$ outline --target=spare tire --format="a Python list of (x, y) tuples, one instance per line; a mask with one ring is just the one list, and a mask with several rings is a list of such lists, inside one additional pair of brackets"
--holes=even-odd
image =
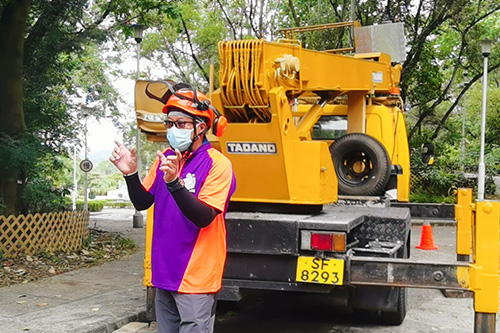
[(382, 144), (372, 137), (361, 133), (352, 133), (341, 137), (334, 142), (330, 147), (330, 151), (338, 180), (338, 193), (342, 195), (361, 195), (368, 196), (383, 195), (385, 187), (390, 177), (391, 167), (391, 163), (386, 150)]

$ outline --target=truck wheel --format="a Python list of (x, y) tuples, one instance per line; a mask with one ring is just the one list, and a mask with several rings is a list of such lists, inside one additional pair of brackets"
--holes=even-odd
[(407, 307), (407, 288), (397, 288), (398, 296), (397, 304), (397, 308), (396, 312), (381, 312), (381, 321), (383, 324), (396, 326), (402, 324), (406, 315)]
[[(396, 312), (381, 312), (381, 323), (388, 325), (394, 325), (396, 326), (402, 324), (406, 315), (407, 307), (407, 295), (408, 291), (407, 288), (396, 288), (398, 293), (397, 298), (397, 307)], [(406, 239), (405, 246), (400, 250), (404, 251), (398, 255), (398, 258), (406, 258), (406, 259), (410, 257), (410, 250), (411, 230)]]
[[(366, 309), (357, 308), (353, 308), (355, 314), (359, 318), (365, 322), (370, 323), (375, 323), (383, 325), (387, 325), (396, 326), (402, 324), (406, 316), (407, 308), (407, 288), (397, 288), (399, 287), (390, 288), (384, 287), (389, 294), (386, 294), (385, 297), (393, 295), (398, 298), (393, 300), (396, 302), (396, 309), (394, 312)], [(383, 297), (382, 301), (387, 301), (387, 299)], [(381, 299), (375, 300), (377, 303)]]
[(338, 179), (338, 190), (339, 194), (350, 195), (366, 195), (370, 196), (383, 194), (384, 189), (390, 177), (391, 163), (388, 155), (385, 149), (381, 143), (375, 139), (365, 134), (359, 133), (351, 133), (337, 139), (330, 147), (330, 151), (335, 169)]

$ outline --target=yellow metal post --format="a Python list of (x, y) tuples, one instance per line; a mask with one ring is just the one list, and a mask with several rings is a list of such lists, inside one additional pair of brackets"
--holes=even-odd
[(496, 324), (495, 321), (499, 306), (499, 245), (500, 202), (484, 201), (476, 201), (476, 212), (474, 228), (473, 251), (473, 263), (471, 266), (471, 288), (474, 292), (475, 326), (475, 332), (494, 333)]
[(324, 103), (322, 104), (315, 104), (311, 106), (309, 110), (300, 120), (297, 127), (297, 132), (300, 139), (305, 140), (311, 140), (312, 138), (311, 130), (318, 120), (322, 115), (322, 110)]
[(144, 277), (143, 282), (144, 286), (150, 287), (152, 286), (151, 277), (151, 257), (152, 243), (153, 227), (154, 205), (147, 210), (146, 234), (145, 245), (144, 271)]
[(143, 284), (147, 287), (146, 298), (146, 320), (151, 321), (155, 321), (156, 319), (154, 302), (155, 302), (155, 289), (152, 284), (151, 258), (152, 246), (153, 227), (154, 205), (153, 205), (147, 210), (146, 229), (145, 249), (144, 266), (144, 275)]
[(349, 98), (348, 111), (348, 133), (366, 133), (366, 97), (367, 91), (352, 91), (348, 93)]
[(472, 204), (472, 189), (460, 188), (457, 192), (457, 203), (455, 206), (455, 218), (457, 222), (456, 239), (456, 246), (457, 260), (469, 262), (472, 251), (472, 223), (473, 219)]

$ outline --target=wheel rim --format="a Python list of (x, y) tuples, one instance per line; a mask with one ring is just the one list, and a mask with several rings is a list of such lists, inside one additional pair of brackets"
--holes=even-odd
[(355, 186), (363, 183), (370, 179), (373, 169), (373, 163), (372, 159), (369, 154), (363, 151), (352, 151), (348, 154), (345, 154), (342, 160), (341, 169), (341, 173), (346, 183)]

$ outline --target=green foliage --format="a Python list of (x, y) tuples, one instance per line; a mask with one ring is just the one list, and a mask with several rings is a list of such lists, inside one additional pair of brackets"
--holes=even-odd
[[(72, 185), (70, 161), (67, 156), (69, 148), (80, 144), (77, 139), (83, 128), (81, 113), (83, 105), (93, 118), (110, 117), (118, 124), (120, 116), (119, 99), (111, 84), (111, 78), (129, 75), (113, 64), (122, 64), (122, 50), (135, 44), (124, 38), (134, 35), (130, 22), (137, 22), (150, 27), (141, 44), (143, 57), (154, 64), (154, 72), (142, 74), (148, 79), (171, 77), (177, 81), (190, 82), (204, 92), (208, 90), (210, 64), (218, 65), (217, 42), (221, 40), (259, 38), (274, 40), (280, 37), (279, 28), (349, 21), (350, 5), (344, 1), (226, 1), (190, 0), (186, 1), (134, 0), (89, 2), (85, 0), (67, 1), (51, 1), (33, 0), (24, 41), (24, 117), (27, 133), (13, 138), (0, 133), (1, 181), (10, 175), (24, 182), (24, 210), (55, 209)], [(461, 182), (460, 171), (473, 172), (478, 159), (479, 113), (481, 104), (480, 77), (482, 67), (479, 40), (500, 35), (500, 4), (496, 1), (446, 1), (422, 2), (422, 8), (407, 0), (385, 2), (370, 0), (356, 3), (355, 18), (365, 25), (391, 20), (405, 23), (408, 55), (402, 72), (403, 99), (414, 108), (407, 116), (411, 147), (419, 147), (422, 142), (436, 142), (437, 161), (433, 171), (429, 173), (429, 191), (442, 192), (453, 182)], [(493, 175), (500, 172), (500, 116), (499, 71), (490, 73), (486, 147), (487, 173)], [(299, 36), (305, 46), (320, 49), (329, 49), (348, 46), (348, 32), (327, 31)], [(98, 166), (88, 175), (91, 195), (101, 195), (118, 186), (121, 176)], [(156, 150), (161, 150), (165, 145), (142, 142), (143, 174), (154, 159)], [(467, 109), (465, 143), (465, 153), (461, 154), (461, 106)], [(135, 124), (119, 125), (124, 130), (127, 144), (133, 143)], [(494, 44), (489, 67), (498, 66), (500, 58), (499, 46)], [(461, 87), (463, 70), (469, 70), (470, 85)], [(456, 101), (466, 89), (465, 102), (457, 106)], [(111, 50), (118, 54), (104, 58), (101, 54)], [(5, 4), (0, 4), (0, 15)], [(4, 201), (0, 197), (0, 210)]]
[[(61, 156), (49, 154), (44, 154), (45, 149), (31, 149), (30, 154), (37, 154), (35, 158), (28, 162), (29, 168), (24, 172), (26, 179), (21, 196), (23, 204), (22, 209), (22, 213), (26, 214), (31, 213), (38, 213), (65, 211), (69, 209), (68, 200), (72, 186), (72, 167), (70, 159)], [(10, 155), (14, 157), (15, 153)]]
[[(101, 212), (105, 206), (106, 202), (102, 200), (88, 200), (87, 203), (89, 212)], [(84, 200), (79, 199), (76, 203), (76, 210), (83, 210), (84, 206)]]
[(417, 203), (436, 203), (455, 204), (456, 202), (456, 196), (434, 195), (427, 192), (418, 192), (416, 193), (411, 193), (410, 196), (410, 202)]
[(88, 238), (84, 240), (84, 248), (82, 249), (82, 253), (85, 257), (86, 262), (91, 263), (106, 260), (112, 260), (114, 257), (126, 255), (130, 254), (136, 251), (138, 247), (133, 240), (122, 236), (116, 233), (105, 233), (95, 229), (91, 229)]
[(122, 250), (129, 251), (137, 249), (138, 247), (137, 245), (132, 239), (124, 237), (120, 237), (118, 243), (117, 248), (118, 250)]
[(127, 201), (112, 201), (108, 200), (105, 204), (106, 207), (115, 208), (132, 208), (133, 206), (131, 202)]
[(90, 200), (88, 203), (90, 213), (91, 212), (99, 212), (103, 210), (104, 206), (104, 201), (96, 200)]
[[(413, 173), (419, 175), (414, 177), (414, 182), (412, 182), (412, 189), (414, 193), (422, 192), (437, 196), (448, 196), (453, 195), (453, 190), (459, 187), (467, 187), (468, 182), (461, 171), (456, 173), (433, 167), (428, 167), (424, 169), (414, 169)], [(416, 181), (417, 178), (420, 181)]]
[[(24, 188), (22, 195), (10, 194), (0, 187), (0, 195), (12, 195), (16, 199), (26, 200), (20, 204), (16, 203), (9, 211), (21, 209), (26, 213), (35, 209), (49, 210), (57, 209), (60, 204), (59, 194), (65, 194), (69, 183), (61, 179), (59, 172), (67, 170), (58, 161), (67, 153), (67, 149), (78, 143), (77, 137), (83, 126), (75, 114), (75, 110), (88, 103), (92, 103), (92, 116), (98, 118), (108, 114), (116, 117), (116, 103), (119, 97), (112, 87), (106, 72), (109, 63), (101, 60), (98, 44), (103, 42), (107, 34), (101, 24), (110, 12), (107, 3), (98, 3), (104, 8), (89, 8), (86, 0), (48, 2), (40, 0), (32, 0), (23, 41), (11, 41), (17, 45), (24, 45), (24, 59), (18, 59), (23, 66), (22, 78), (24, 82), (23, 115), (12, 115), (24, 121), (26, 132), (14, 137), (7, 137), (4, 133), (0, 133), (0, 159), (2, 166), (0, 185), (4, 186), (6, 177), (27, 182), (22, 184)], [(7, 3), (1, 3), (0, 8), (0, 17), (4, 7)], [(49, 193), (47, 197), (41, 196), (43, 192)], [(11, 39), (1, 39), (1, 44)], [(1, 45), (5, 49), (13, 46)], [(1, 203), (5, 202), (4, 198), (0, 198)], [(57, 163), (50, 163), (51, 159)]]
[[(493, 1), (485, 1), (480, 3), (476, 1), (457, 1), (450, 3), (437, 3), (436, 9), (430, 11), (441, 15), (431, 16), (427, 22), (418, 17), (411, 19), (424, 27), (422, 35), (415, 35), (407, 60), (403, 65), (402, 82), (407, 98), (407, 102), (416, 108), (408, 118), (410, 139), (427, 131), (431, 140), (435, 140), (442, 131), (447, 129), (447, 121), (451, 118), (456, 116), (457, 107), (463, 107), (462, 99), (467, 99), (468, 105), (469, 92), (478, 88), (482, 74), (483, 59), (479, 42), (483, 39), (498, 35), (499, 31), (497, 22), (500, 17), (500, 3)], [(498, 68), (500, 64), (500, 55), (493, 44), (489, 68)], [(474, 110), (480, 110), (480, 104), (475, 103)], [(466, 79), (462, 76), (466, 71), (469, 75)], [(475, 124), (481, 118), (475, 117)], [(441, 14), (447, 13), (448, 17)]]
[[(225, 38), (227, 31), (224, 22), (221, 18), (218, 11), (208, 10), (201, 10), (210, 4), (201, 1), (187, 1), (178, 3), (171, 3), (164, 7), (162, 12), (153, 12), (144, 17), (145, 25), (157, 27), (156, 31), (149, 32), (142, 45), (142, 49), (145, 55), (153, 60), (162, 68), (168, 68), (170, 76), (176, 81), (181, 81), (191, 83), (199, 89), (204, 91), (208, 91), (209, 75), (209, 65), (218, 63), (217, 43)], [(152, 73), (147, 78), (154, 78), (156, 74)]]
[(92, 239), (92, 235), (90, 232), (88, 236), (83, 238), (82, 240), (82, 244), (83, 248), (87, 248), (91, 245), (92, 241), (93, 237)]
[(25, 206), (24, 211), (26, 213), (41, 213), (65, 211), (67, 208), (66, 202), (64, 198), (65, 195), (69, 195), (69, 191), (67, 189), (54, 187), (53, 183), (46, 179), (39, 179), (41, 178), (28, 181), (22, 195)]
[(37, 249), (35, 255), (40, 258), (43, 259), (48, 259), (52, 257), (54, 255), (50, 252), (46, 250), (48, 249), (41, 247)]
[[(418, 150), (414, 150), (411, 155), (412, 175), (410, 201), (417, 202), (437, 202), (452, 203), (456, 202), (455, 194), (455, 190), (459, 188), (471, 188), (477, 192), (477, 186), (478, 154), (468, 150), (463, 156), (459, 146), (444, 143), (441, 145), (436, 146), (435, 163), (431, 166), (424, 165), (419, 159), (420, 155)], [(500, 153), (496, 149), (491, 151), (486, 161), (485, 197), (490, 198), (495, 198), (496, 187), (492, 177), (498, 173), (495, 169)], [(496, 163), (488, 163), (488, 160), (492, 161), (496, 159)]]
[(423, 46), (418, 64), (412, 68), (412, 74), (404, 83), (410, 87), (414, 86), (418, 86), (418, 89), (409, 89), (408, 94), (408, 99), (420, 106), (420, 108), (425, 108), (429, 102), (434, 100), (440, 96), (441, 90), (441, 86), (444, 80), (443, 76), (437, 63), (438, 58), (433, 44), (427, 44)]
[(89, 24), (86, 29), (81, 30), (81, 24), (86, 18), (83, 11), (87, 1), (79, 0), (75, 2), (65, 2), (47, 3), (43, 1), (34, 1), (30, 17), (34, 20), (28, 23), (28, 36), (25, 42), (25, 63), (23, 76), (25, 81), (25, 98), (24, 109), (27, 131), (38, 134), (38, 139), (55, 154), (63, 152), (65, 143), (72, 141), (82, 128), (73, 110), (88, 102), (96, 102), (100, 106), (93, 109), (93, 116), (101, 117), (107, 109), (116, 107), (117, 94), (111, 86), (105, 72), (107, 64), (99, 59), (99, 51), (95, 44), (104, 41), (105, 34), (95, 25)]
[(88, 173), (88, 178), (90, 193), (92, 195), (106, 195), (109, 190), (117, 189), (120, 184), (124, 184), (124, 180), (122, 175), (116, 168), (113, 164), (106, 160), (99, 163), (95, 169)]
[(1, 166), (0, 164), (1, 173), (10, 176), (15, 175), (17, 171), (21, 170), (22, 173), (25, 173), (34, 166), (34, 163), (40, 154), (40, 150), (41, 148), (36, 140), (32, 135), (24, 133), (16, 137), (10, 136), (0, 131), (0, 161), (2, 161)]

